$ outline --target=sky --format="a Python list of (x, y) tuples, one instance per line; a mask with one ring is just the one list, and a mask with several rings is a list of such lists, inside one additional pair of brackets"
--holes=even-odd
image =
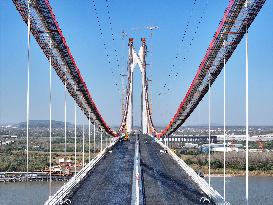
[[(51, 0), (50, 2), (57, 20), (84, 79), (105, 121), (111, 126), (119, 126), (121, 119), (122, 80), (119, 74), (127, 74), (126, 69), (128, 54), (128, 37), (136, 38), (134, 44), (137, 51), (141, 44), (140, 38), (144, 36), (147, 40), (148, 52), (147, 61), (148, 65), (147, 69), (148, 77), (151, 81), (150, 90), (152, 102), (152, 115), (155, 126), (166, 126), (175, 113), (191, 82), (228, 4), (228, 0), (197, 0), (194, 6), (192, 0), (185, 1), (175, 0), (157, 0), (143, 1), (125, 0), (93, 1)], [(27, 61), (27, 27), (13, 4), (11, 0), (0, 0), (0, 123), (14, 123), (26, 120)], [(254, 125), (273, 125), (273, 29), (273, 0), (268, 0), (249, 29), (249, 124)], [(243, 39), (226, 65), (226, 125), (245, 125), (245, 39)], [(49, 119), (49, 63), (33, 37), (31, 37), (30, 86), (30, 120), (42, 120)], [(216, 124), (223, 124), (223, 72), (211, 88), (211, 123)], [(54, 71), (52, 81), (52, 119), (64, 121), (64, 87)], [(208, 123), (208, 98), (206, 95), (202, 101), (184, 125), (204, 125)], [(134, 76), (134, 125), (140, 125), (140, 113), (141, 81), (140, 70), (136, 69)], [(74, 117), (73, 99), (69, 96), (67, 116), (68, 120), (73, 123)], [(86, 119), (78, 108), (77, 117), (77, 123), (87, 123)], [(160, 28), (151, 33), (146, 26), (157, 26)], [(107, 52), (111, 58), (107, 60)], [(186, 29), (186, 34), (183, 40), (183, 35)], [(174, 77), (177, 72), (178, 76)]]

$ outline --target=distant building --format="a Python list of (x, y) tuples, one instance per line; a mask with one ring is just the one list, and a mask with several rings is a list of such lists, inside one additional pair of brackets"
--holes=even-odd
[[(273, 134), (268, 134), (266, 135), (259, 135), (249, 136), (248, 140), (251, 141), (258, 141), (256, 140), (265, 141), (269, 141), (273, 140)], [(228, 141), (232, 140), (241, 141), (245, 141), (246, 139), (246, 135), (239, 135), (229, 134), (231, 135), (226, 135), (226, 140)], [(224, 139), (224, 135), (217, 135), (218, 142), (219, 141), (223, 141)]]
[(187, 148), (198, 148), (198, 144), (189, 143), (185, 143), (184, 147)]
[(233, 151), (237, 152), (240, 150), (238, 148), (234, 147), (233, 148), (229, 147), (224, 147), (226, 148), (222, 147), (215, 147), (210, 150), (213, 152), (224, 152), (226, 149), (226, 152), (233, 152)]
[(249, 152), (269, 152), (269, 150), (265, 149), (264, 150), (262, 149), (249, 149)]
[[(195, 143), (202, 143), (200, 144), (208, 143), (209, 141), (209, 136), (202, 136), (186, 135), (173, 135), (175, 136), (170, 136), (166, 138), (164, 139), (166, 139), (170, 142), (185, 142), (190, 143), (188, 142)], [(211, 143), (215, 143), (219, 142), (217, 140), (217, 136), (210, 136)]]
[(16, 139), (17, 139), (17, 135), (12, 135), (9, 137)]
[[(52, 166), (51, 169), (51, 173), (56, 174), (61, 174), (62, 173), (62, 169), (60, 165), (54, 165), (56, 166)], [(48, 171), (50, 170), (49, 168)]]
[[(226, 152), (230, 152), (234, 151), (238, 152), (239, 150), (238, 146), (239, 147), (242, 147), (242, 145), (238, 144), (236, 148), (235, 146), (230, 147), (232, 146), (226, 145), (226, 147), (224, 147), (224, 144), (210, 144), (211, 153), (212, 152), (224, 152), (226, 149)], [(201, 151), (205, 153), (208, 153), (209, 151), (209, 144), (205, 144), (201, 146)]]
[(60, 165), (65, 165), (73, 163), (72, 162), (72, 160), (68, 159), (65, 160), (65, 158), (60, 158), (59, 157), (58, 162)]
[(7, 145), (11, 144), (15, 142), (14, 140), (7, 140), (5, 141), (0, 141), (1, 143), (1, 147), (3, 145)]

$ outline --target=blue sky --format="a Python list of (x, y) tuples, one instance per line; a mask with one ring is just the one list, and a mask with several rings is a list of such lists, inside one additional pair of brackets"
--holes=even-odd
[[(95, 13), (92, 1), (52, 0), (51, 5), (77, 64), (98, 107), (107, 123), (111, 125), (119, 125), (121, 117), (121, 79), (118, 73), (126, 73), (126, 64), (128, 52), (128, 37), (135, 37), (135, 46), (138, 50), (141, 37), (146, 37), (149, 54), (147, 61), (153, 66), (148, 66), (148, 78), (152, 79), (152, 102), (154, 123), (158, 126), (164, 126), (170, 121), (192, 80), (228, 3), (227, 0), (216, 1), (210, 0), (198, 0), (193, 8), (193, 0), (185, 1), (156, 1), (110, 0), (108, 9), (105, 1), (94, 1), (98, 14)], [(0, 6), (0, 123), (26, 121), (27, 40), (27, 28), (12, 2), (7, 0), (1, 0)], [(273, 21), (273, 0), (268, 0), (249, 30), (249, 84), (250, 88), (249, 121), (251, 125), (273, 125), (273, 79), (273, 29), (271, 25)], [(245, 120), (245, 45), (243, 39), (228, 63), (226, 72), (227, 80), (227, 125), (243, 125)], [(49, 64), (38, 45), (32, 37), (31, 42), (30, 119), (49, 119)], [(212, 87), (212, 123), (223, 124), (223, 72)], [(64, 88), (57, 76), (53, 72), (53, 120), (64, 120)], [(208, 101), (206, 96), (200, 105), (188, 120), (185, 125), (207, 124), (208, 120)], [(141, 90), (140, 71), (136, 70), (134, 78), (134, 124), (140, 124), (140, 96)], [(68, 120), (73, 122), (74, 116), (72, 98), (68, 98)], [(153, 39), (150, 38), (150, 32), (144, 27), (158, 25), (159, 29), (153, 32)], [(103, 45), (104, 41), (111, 58), (109, 67)], [(118, 71), (114, 49), (117, 49), (118, 59), (122, 69)], [(78, 111), (78, 123), (86, 122), (85, 117)], [(97, 21), (96, 21), (98, 15), (103, 33), (103, 38), (101, 38)], [(189, 24), (184, 42), (181, 41), (188, 20)], [(177, 78), (168, 77), (169, 73), (172, 77), (175, 73), (179, 73)], [(122, 31), (129, 35), (122, 39)], [(175, 64), (175, 69), (171, 72), (171, 64)], [(109, 10), (111, 20), (107, 19)], [(194, 39), (190, 47), (189, 43), (192, 38)], [(114, 33), (114, 42), (110, 35)], [(175, 57), (179, 53), (177, 62)], [(118, 86), (113, 85), (118, 81)], [(167, 83), (167, 88), (162, 87)], [(114, 76), (110, 73), (114, 71)], [(185, 61), (181, 60), (186, 57)]]

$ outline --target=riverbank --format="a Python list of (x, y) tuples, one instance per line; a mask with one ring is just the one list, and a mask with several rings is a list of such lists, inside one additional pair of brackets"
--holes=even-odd
[[(0, 204), (11, 205), (17, 204), (24, 205), (30, 205), (43, 204), (48, 199), (49, 193), (49, 182), (32, 182), (30, 183), (0, 183)], [(272, 205), (272, 191), (273, 177), (249, 177), (249, 204), (253, 204)], [(246, 204), (245, 197), (245, 177), (228, 177), (226, 180), (226, 200), (232, 204)], [(216, 190), (223, 196), (223, 177), (212, 176), (211, 183), (212, 187)], [(52, 182), (52, 196), (62, 185), (66, 182)]]
[[(0, 175), (0, 183), (19, 182), (27, 182), (25, 181), (32, 182), (46, 182), (50, 181), (50, 176), (48, 173), (44, 172), (29, 172), (27, 178), (27, 173), (25, 172), (1, 172)], [(73, 176), (68, 176), (52, 175), (51, 178), (52, 181), (67, 181)]]
[[(258, 170), (254, 170), (256, 171), (249, 171), (249, 176), (269, 176), (273, 177), (273, 170), (268, 170), (264, 171)], [(235, 170), (229, 169), (227, 168), (225, 173), (227, 177), (245, 176), (245, 170)], [(208, 166), (200, 166), (202, 167), (195, 165), (191, 165), (192, 168), (196, 171), (200, 171), (206, 176), (208, 176), (209, 171)], [(222, 168), (220, 169), (211, 169), (211, 176), (219, 177), (223, 177), (224, 169)]]
[[(273, 152), (264, 152), (262, 153), (249, 153), (249, 176), (273, 176)], [(232, 152), (226, 153), (226, 158), (225, 162), (226, 166), (226, 176), (245, 176), (245, 171), (246, 167), (245, 162), (245, 153), (241, 152), (242, 153)], [(208, 176), (209, 170), (208, 154), (203, 154), (189, 155), (180, 155), (181, 159), (182, 159), (191, 167), (196, 171)], [(210, 166), (211, 170), (210, 171), (211, 175), (218, 176), (223, 176), (224, 170), (224, 160), (223, 153), (211, 153)]]
[[(273, 177), (273, 173), (271, 172), (260, 172), (254, 171), (256, 172), (250, 171), (249, 174), (249, 176), (262, 177)], [(244, 177), (246, 175), (245, 172), (246, 171), (235, 171), (237, 172), (229, 173), (231, 172), (226, 172), (226, 177)], [(216, 172), (212, 172), (211, 175), (211, 177), (222, 177), (224, 176), (223, 172), (221, 173)], [(208, 177), (208, 174), (205, 174), (205, 177)]]

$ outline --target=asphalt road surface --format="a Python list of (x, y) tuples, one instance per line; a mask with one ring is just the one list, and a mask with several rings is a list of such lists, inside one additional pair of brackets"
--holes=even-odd
[(142, 169), (144, 193), (144, 199), (146, 204), (176, 204), (191, 205), (202, 204), (199, 199), (202, 197), (206, 197), (208, 198), (206, 194), (202, 192), (194, 182), (190, 180), (190, 179), (182, 168), (171, 158), (169, 154), (160, 152), (162, 148), (159, 144), (152, 140), (152, 138), (148, 136), (143, 135), (139, 137), (140, 141), (141, 169)]
[(112, 152), (108, 152), (104, 158), (98, 163), (94, 169), (90, 171), (89, 175), (81, 184), (73, 194), (71, 198), (72, 204), (79, 205), (88, 205), (92, 204), (96, 205), (113, 204), (131, 204), (131, 199), (132, 179), (134, 164), (134, 160), (135, 142), (134, 137), (131, 137), (129, 142), (118, 142), (116, 146), (112, 150)]
[[(140, 163), (142, 175), (142, 191), (144, 202), (144, 204), (152, 205), (175, 204), (191, 205), (202, 204), (199, 199), (202, 197), (207, 197), (187, 175), (183, 169), (171, 158), (169, 154), (160, 152), (163, 148), (150, 137), (145, 135), (139, 135), (140, 145), (140, 154), (141, 158)], [(132, 181), (134, 165), (135, 137), (131, 136), (129, 141), (118, 142), (113, 148), (112, 152), (108, 152), (105, 157), (101, 160), (80, 185), (72, 194), (70, 197), (72, 204), (77, 205), (97, 204), (101, 205), (108, 204), (131, 204), (132, 192)]]

